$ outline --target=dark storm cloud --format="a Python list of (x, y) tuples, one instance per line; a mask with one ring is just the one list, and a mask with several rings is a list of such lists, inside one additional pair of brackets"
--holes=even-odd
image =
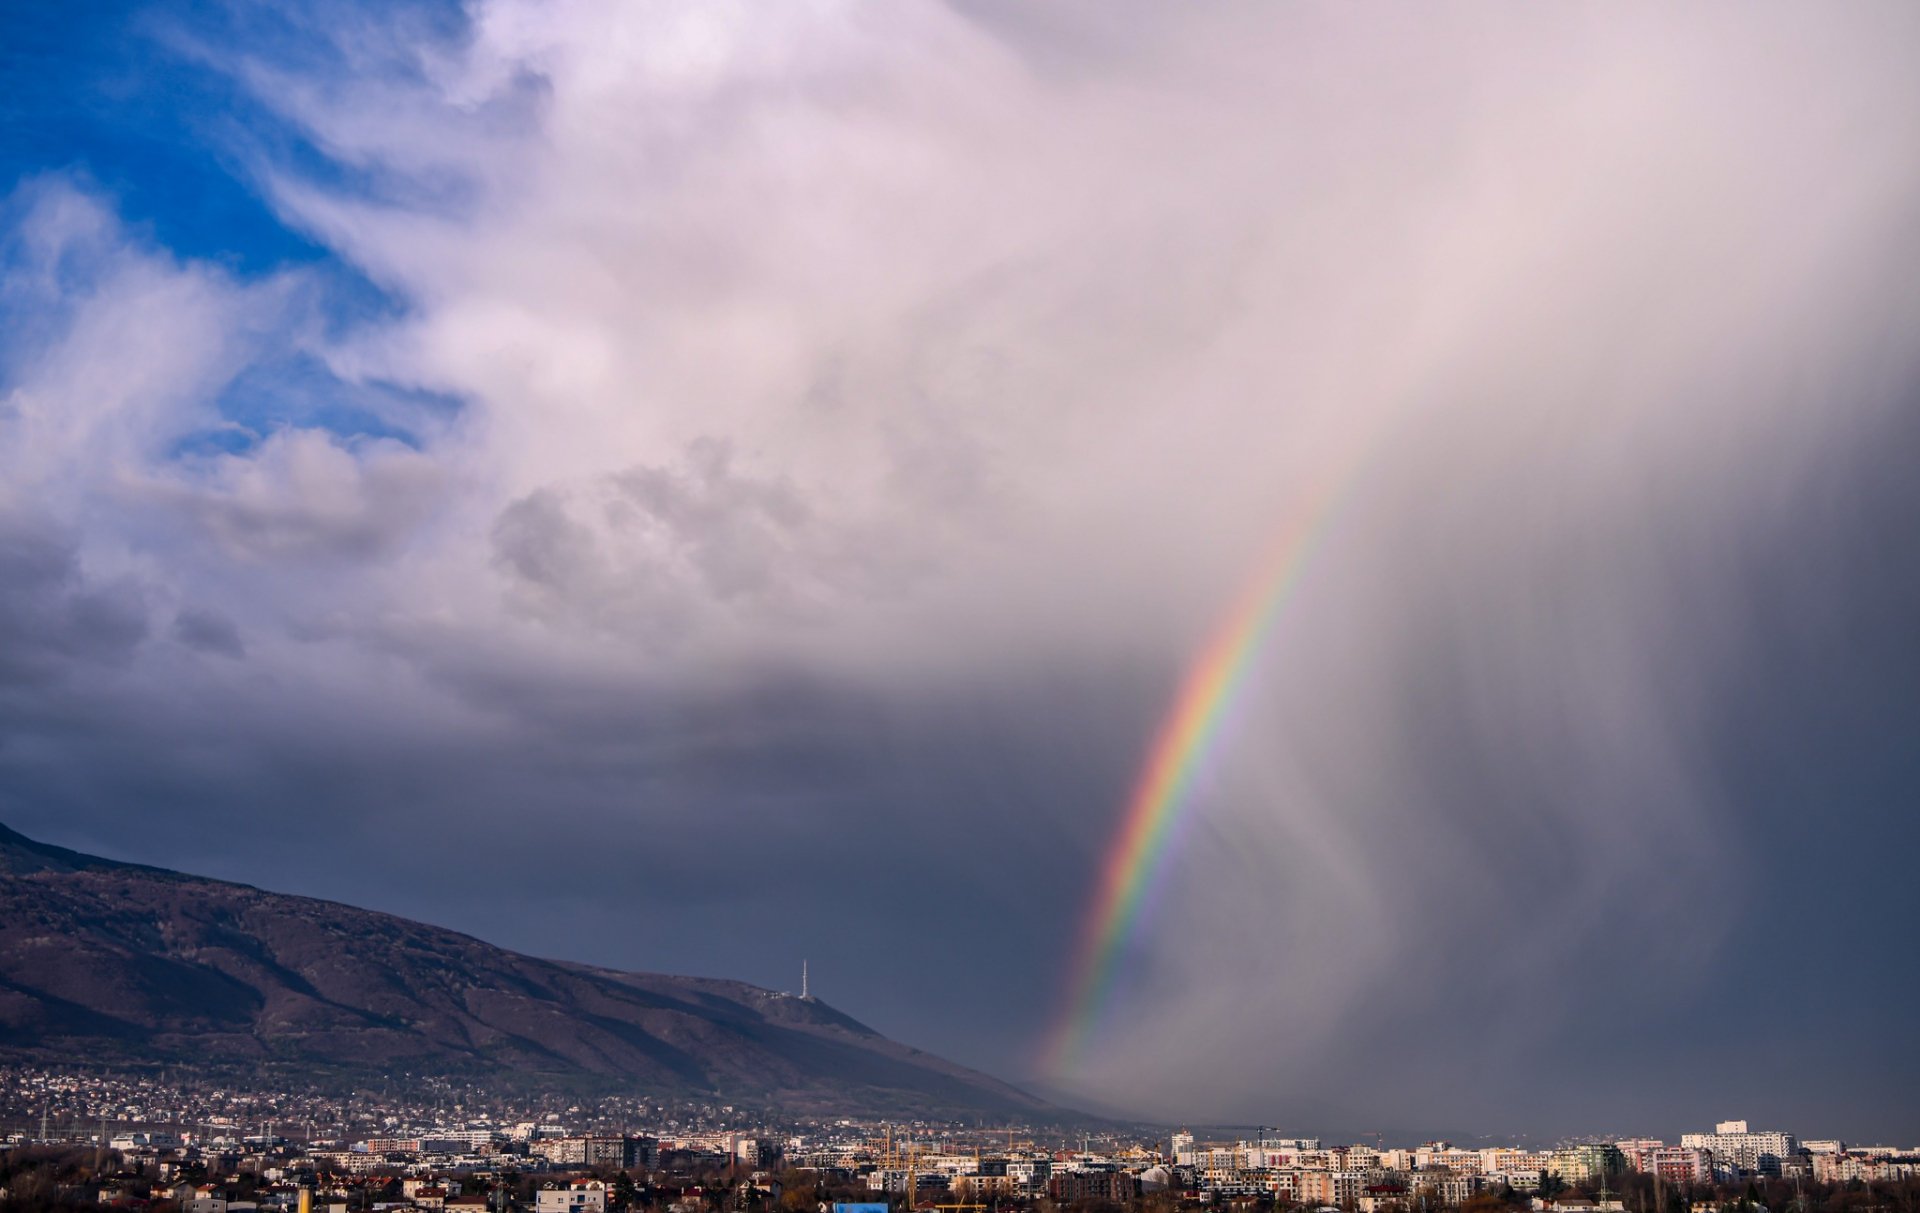
[[(1920, 609), (1920, 567), (1894, 533), (1920, 514), (1909, 466), (1920, 453), (1919, 373), (1897, 378), (1857, 449), (1821, 476), (1779, 485), (1764, 533), (1730, 534), (1669, 508), (1663, 533), (1640, 547), (1661, 569), (1636, 581), (1666, 585), (1676, 599), (1662, 615), (1692, 649), (1685, 662), (1664, 661), (1655, 726), (1684, 754), (1701, 756), (1694, 802), (1667, 803), (1641, 770), (1595, 768), (1579, 737), (1530, 726), (1490, 735), (1483, 721), (1553, 714), (1590, 727), (1593, 714), (1568, 707), (1601, 683), (1566, 654), (1604, 653), (1620, 587), (1582, 573), (1577, 548), (1556, 572), (1498, 590), (1534, 620), (1502, 613), (1495, 628), (1438, 635), (1417, 623), (1408, 640), (1406, 702), (1394, 734), (1420, 747), (1408, 759), (1425, 786), (1404, 789), (1419, 835), (1404, 880), (1440, 873), (1445, 883), (1419, 900), (1430, 909), (1405, 950), (1417, 959), (1366, 993), (1361, 1014), (1375, 1021), (1346, 1063), (1385, 1067), (1411, 1088), (1403, 1107), (1432, 1101), (1431, 1117), (1517, 1129), (1555, 1121), (1570, 1101), (1596, 1129), (1645, 1123), (1670, 1134), (1710, 1120), (1715, 1107), (1747, 1107), (1771, 1124), (1858, 1118), (1862, 1086), (1822, 1079), (1836, 1065), (1875, 1092), (1910, 1087), (1920, 1074), (1911, 1056), (1887, 1044), (1888, 1009), (1920, 996), (1913, 974), (1884, 964), (1920, 920), (1920, 894), (1898, 871), (1920, 839), (1910, 800), (1920, 774), (1901, 724), (1920, 713), (1910, 621)], [(1490, 637), (1533, 627), (1551, 638), (1525, 686), (1488, 683)], [(1456, 867), (1439, 858), (1432, 834), (1466, 835), (1474, 863)], [(1316, 1095), (1359, 1113), (1349, 1094), (1327, 1084)], [(1663, 1113), (1650, 1115), (1635, 1092), (1665, 1091)], [(1466, 1063), (1480, 1082), (1462, 1091), (1449, 1075)], [(1735, 596), (1702, 594), (1725, 575), (1741, 587)], [(1612, 869), (1596, 859), (1617, 847), (1626, 861)], [(1904, 1103), (1866, 1096), (1898, 1119)], [(1572, 819), (1544, 808), (1580, 805)], [(1870, 992), (1846, 994), (1850, 974)], [(1644, 746), (1614, 752), (1644, 759)]]
[[(1024, 725), (1011, 737), (1006, 707), (865, 703), (791, 678), (756, 677), (730, 693), (563, 687), (550, 678), (491, 698), (500, 721), (450, 721), (435, 697), (270, 700), (173, 701), (158, 690), (43, 716), (34, 751), (0, 755), (6, 821), (105, 853), (406, 913), (539, 955), (793, 985), (805, 956), (824, 995), (876, 1026), (912, 1038), (924, 1033), (930, 989), (950, 1022), (943, 1048), (1005, 1068), (1008, 1021), (1044, 1015), (1051, 998), (1051, 951), (1026, 945), (1065, 917), (1076, 891), (1055, 870), (1065, 838), (1048, 813), (1050, 795), (1086, 793), (1071, 762), (1075, 741)], [(872, 963), (906, 937), (935, 949), (905, 969)]]
[(231, 619), (212, 611), (189, 608), (176, 615), (172, 631), (173, 638), (186, 646), (207, 653), (236, 658), (243, 657), (245, 650), (237, 627)]

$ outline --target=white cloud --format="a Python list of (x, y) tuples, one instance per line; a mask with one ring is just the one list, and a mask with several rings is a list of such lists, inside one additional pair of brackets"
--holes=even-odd
[(142, 484), (143, 495), (192, 519), (230, 555), (243, 560), (362, 560), (390, 553), (432, 507), (444, 485), (441, 469), (433, 460), (390, 438), (346, 444), (315, 428), (276, 431), (245, 454), (218, 454), (197, 460), (164, 479)]

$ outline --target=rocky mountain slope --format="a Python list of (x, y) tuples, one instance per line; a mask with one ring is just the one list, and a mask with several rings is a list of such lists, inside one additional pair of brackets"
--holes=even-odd
[(0, 1059), (117, 1064), (189, 1063), (321, 1077), (411, 1072), (601, 1086), (662, 1095), (709, 1095), (731, 1102), (838, 1115), (1050, 1119), (1060, 1112), (1008, 1084), (887, 1039), (824, 1003), (732, 982), (617, 971), (523, 956), (455, 932), (349, 906), (97, 858), (36, 842), (0, 826)]

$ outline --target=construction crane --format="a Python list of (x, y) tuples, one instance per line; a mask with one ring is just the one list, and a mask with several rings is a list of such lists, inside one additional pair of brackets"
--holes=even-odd
[(890, 1123), (885, 1126), (882, 1156), (882, 1171), (906, 1170), (907, 1176), (907, 1200), (909, 1209), (914, 1208), (917, 1194), (917, 1145), (909, 1140), (904, 1153), (897, 1150), (893, 1138), (893, 1130)]

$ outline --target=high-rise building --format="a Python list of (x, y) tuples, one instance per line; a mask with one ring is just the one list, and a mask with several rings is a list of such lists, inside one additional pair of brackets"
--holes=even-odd
[(1172, 1135), (1171, 1139), (1172, 1155), (1176, 1165), (1195, 1165), (1195, 1137), (1185, 1129)]
[(1713, 1133), (1684, 1134), (1681, 1139), (1682, 1147), (1710, 1150), (1716, 1163), (1752, 1173), (1779, 1175), (1781, 1162), (1798, 1150), (1794, 1135), (1778, 1131), (1752, 1132), (1744, 1120), (1718, 1122)]

